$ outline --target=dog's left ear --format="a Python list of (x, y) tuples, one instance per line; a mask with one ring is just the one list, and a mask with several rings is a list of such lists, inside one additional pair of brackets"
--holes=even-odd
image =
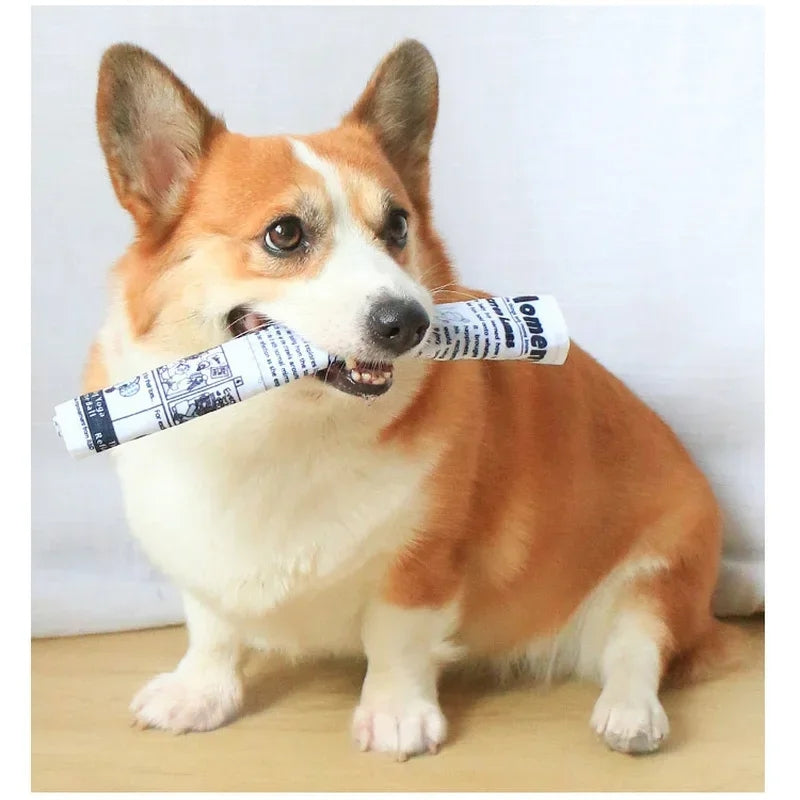
[(389, 53), (378, 66), (363, 93), (344, 121), (363, 124), (373, 132), (384, 152), (398, 173), (415, 204), (427, 204), (429, 176), (429, 152), (438, 110), (438, 78), (435, 63), (429, 51), (417, 40), (406, 40)]

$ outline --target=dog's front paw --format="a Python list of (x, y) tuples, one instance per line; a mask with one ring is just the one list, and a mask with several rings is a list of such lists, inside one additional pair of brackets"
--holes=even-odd
[(129, 707), (134, 716), (134, 723), (143, 728), (152, 727), (177, 733), (208, 731), (220, 727), (234, 718), (241, 707), (242, 697), (241, 684), (235, 676), (205, 676), (177, 671), (156, 676), (137, 693)]
[(639, 700), (617, 697), (605, 691), (599, 697), (594, 709), (590, 724), (598, 734), (603, 736), (606, 743), (613, 750), (628, 753), (647, 753), (657, 750), (670, 731), (667, 716), (656, 696)]
[(363, 752), (368, 750), (391, 753), (401, 762), (410, 756), (426, 752), (435, 754), (446, 739), (447, 723), (437, 703), (421, 698), (402, 703), (373, 704), (363, 701), (355, 710), (352, 727), (353, 737)]

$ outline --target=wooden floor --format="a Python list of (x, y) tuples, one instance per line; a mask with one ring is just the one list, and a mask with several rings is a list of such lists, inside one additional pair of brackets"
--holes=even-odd
[(521, 685), (502, 692), (463, 677), (444, 680), (441, 702), (451, 724), (451, 738), (440, 754), (397, 763), (386, 756), (356, 752), (346, 730), (364, 669), (363, 664), (338, 662), (290, 667), (255, 658), (247, 665), (248, 703), (246, 715), (232, 725), (211, 733), (175, 736), (156, 731), (142, 732), (130, 727), (127, 706), (133, 692), (156, 672), (172, 669), (184, 650), (185, 629), (176, 628), (112, 635), (37, 641), (32, 644), (32, 790), (339, 791), (562, 791), (764, 791), (764, 747), (763, 621), (744, 623), (751, 646), (748, 666), (721, 680), (664, 694), (663, 701), (672, 725), (672, 736), (663, 750), (654, 756), (632, 757), (611, 752), (595, 739), (587, 723), (598, 689), (572, 682), (544, 690)]

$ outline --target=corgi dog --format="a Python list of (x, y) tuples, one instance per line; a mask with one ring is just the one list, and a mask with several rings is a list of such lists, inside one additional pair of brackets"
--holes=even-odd
[(628, 753), (653, 752), (669, 733), (658, 690), (670, 675), (692, 676), (716, 657), (723, 632), (710, 609), (721, 549), (720, 511), (707, 481), (666, 423), (574, 342), (564, 367), (538, 367), (522, 362), (428, 362), (411, 357), (424, 338), (436, 304), (487, 295), (461, 286), (431, 219), (429, 154), (438, 108), (438, 77), (433, 59), (424, 45), (409, 39), (385, 56), (339, 127), (313, 135), (249, 137), (233, 133), (158, 58), (131, 44), (114, 45), (102, 56), (97, 93), (97, 127), (113, 189), (135, 224), (135, 238), (111, 271), (108, 314), (90, 350), (84, 390), (96, 390), (277, 320), (339, 359), (327, 370), (185, 425), (128, 444), (112, 452), (131, 529), (152, 561), (182, 590), (189, 647), (174, 671), (155, 676), (135, 697), (130, 708), (139, 726), (184, 732), (212, 730), (236, 718), (243, 701), (242, 658), (248, 647), (302, 658), (322, 654), (364, 654), (368, 666), (351, 733), (360, 749), (390, 753), (399, 759), (440, 749), (448, 728), (437, 699), (437, 680), (447, 664), (476, 662), (553, 678), (576, 676), (601, 686), (589, 723), (611, 748)]

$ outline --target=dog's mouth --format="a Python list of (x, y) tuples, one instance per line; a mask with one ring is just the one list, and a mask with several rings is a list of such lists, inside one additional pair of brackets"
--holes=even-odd
[[(315, 373), (313, 377), (346, 394), (364, 397), (374, 397), (384, 394), (391, 387), (394, 375), (393, 364), (389, 362), (366, 361), (353, 358), (337, 358), (325, 368)], [(237, 306), (227, 314), (226, 327), (234, 338), (249, 332), (265, 328), (274, 323), (269, 317), (259, 314), (244, 306)]]
[(234, 338), (238, 337), (246, 333), (267, 327), (274, 323), (270, 318), (255, 312), (245, 306), (236, 306), (228, 312), (226, 320), (226, 328)]
[(374, 397), (385, 393), (391, 387), (393, 380), (393, 364), (384, 362), (368, 362), (355, 359), (336, 359), (326, 368), (316, 373), (315, 377), (327, 384), (347, 394), (366, 397)]

